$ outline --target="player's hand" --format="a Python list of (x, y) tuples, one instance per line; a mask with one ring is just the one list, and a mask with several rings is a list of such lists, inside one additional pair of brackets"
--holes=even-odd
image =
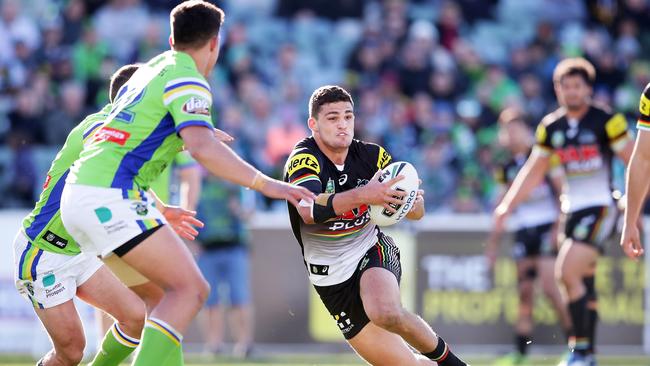
[(406, 217), (412, 220), (418, 220), (423, 217), (425, 213), (424, 200), (423, 195), (424, 197), (424, 190), (418, 189), (416, 194), (416, 198), (410, 210)]
[(404, 175), (399, 175), (391, 179), (379, 182), (379, 177), (382, 171), (377, 171), (373, 177), (362, 189), (363, 201), (370, 205), (380, 205), (390, 212), (394, 213), (397, 211), (390, 205), (401, 205), (403, 202), (403, 198), (407, 193), (403, 191), (398, 191), (390, 188), (392, 185), (404, 179)]
[(499, 204), (494, 211), (493, 218), (494, 230), (501, 232), (505, 231), (505, 226), (507, 219), (510, 215), (510, 211), (508, 207), (503, 204)]
[(640, 238), (640, 231), (636, 225), (628, 225), (626, 224), (623, 229), (623, 233), (621, 239), (620, 245), (621, 245), (624, 252), (628, 257), (635, 261), (644, 254), (644, 250)]
[(311, 202), (315, 201), (316, 197), (314, 193), (303, 187), (293, 185), (273, 179), (270, 179), (264, 183), (260, 190), (261, 193), (270, 198), (282, 199), (286, 200), (297, 207), (301, 200), (305, 200), (305, 202)]
[(216, 128), (214, 128), (214, 135), (219, 141), (227, 143), (234, 141), (234, 137), (233, 137), (224, 131)]
[(182, 238), (189, 240), (194, 240), (198, 233), (195, 227), (201, 228), (204, 227), (203, 222), (195, 218), (196, 212), (187, 210), (176, 206), (165, 206), (162, 213), (173, 230)]

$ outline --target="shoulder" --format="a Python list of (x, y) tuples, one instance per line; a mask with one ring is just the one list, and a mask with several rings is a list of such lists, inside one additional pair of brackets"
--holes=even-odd
[(360, 155), (365, 159), (371, 160), (371, 163), (377, 167), (377, 169), (381, 169), (388, 165), (392, 161), (392, 156), (382, 146), (375, 143), (358, 140), (354, 139), (350, 147), (350, 151), (356, 154)]
[(589, 113), (591, 113), (594, 118), (602, 119), (604, 120), (608, 120), (615, 115), (615, 114), (610, 107), (600, 104), (595, 104), (591, 106)]
[(550, 113), (543, 117), (539, 125), (543, 127), (548, 128), (554, 125), (557, 125), (559, 121), (563, 120), (566, 115), (566, 110), (563, 108), (559, 108), (554, 111)]
[(290, 175), (299, 170), (304, 169), (310, 170), (318, 174), (321, 172), (321, 167), (323, 162), (322, 155), (315, 142), (312, 137), (307, 137), (297, 143), (288, 158), (285, 169), (286, 173)]

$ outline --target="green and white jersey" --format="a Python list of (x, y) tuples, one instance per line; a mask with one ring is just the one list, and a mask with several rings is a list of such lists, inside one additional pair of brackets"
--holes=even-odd
[(188, 126), (204, 126), (210, 129), (209, 134), (213, 127), (211, 115), (212, 98), (210, 88), (206, 80), (198, 71), (192, 58), (186, 52), (168, 51), (151, 60), (140, 68), (119, 91), (105, 125), (98, 131), (94, 140), (85, 146), (79, 158), (74, 164), (67, 179), (68, 183), (111, 188), (147, 190), (150, 185), (172, 161), (177, 153), (182, 149), (183, 143), (178, 134), (180, 130)]
[(191, 157), (188, 151), (181, 151), (175, 156), (173, 161), (150, 185), (150, 189), (154, 191), (157, 197), (165, 204), (170, 204), (171, 194), (170, 190), (172, 183), (172, 177), (174, 173), (174, 169), (183, 169), (194, 166), (198, 163)]
[(45, 251), (71, 255), (77, 255), (80, 251), (79, 247), (64, 227), (60, 215), (60, 201), (66, 178), (72, 165), (79, 157), (85, 141), (89, 141), (103, 124), (111, 109), (110, 103), (99, 112), (88, 116), (70, 132), (63, 147), (56, 156), (48, 172), (40, 197), (33, 210), (23, 221), (23, 229), (31, 244)]

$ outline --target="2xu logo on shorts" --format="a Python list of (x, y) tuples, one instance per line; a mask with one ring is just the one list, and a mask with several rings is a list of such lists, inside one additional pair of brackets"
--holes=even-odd
[(136, 213), (137, 214), (141, 216), (144, 216), (148, 214), (148, 209), (146, 203), (140, 202), (133, 202), (131, 205), (131, 209), (133, 209)]
[(333, 316), (338, 326), (341, 330), (343, 334), (345, 334), (349, 332), (354, 326), (354, 324), (352, 324), (350, 319), (345, 312), (341, 312), (339, 315), (335, 315)]

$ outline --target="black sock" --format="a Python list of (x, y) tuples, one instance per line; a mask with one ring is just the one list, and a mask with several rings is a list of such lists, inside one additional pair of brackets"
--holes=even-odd
[(588, 333), (589, 341), (588, 353), (592, 354), (595, 353), (595, 340), (598, 317), (597, 304), (597, 295), (595, 287), (595, 280), (594, 276), (592, 276), (583, 278), (583, 282), (586, 288), (588, 316)]
[(467, 366), (467, 364), (454, 355), (441, 337), (438, 337), (438, 344), (435, 350), (431, 352), (422, 354), (426, 357), (434, 361), (441, 366)]
[(569, 311), (573, 325), (575, 336), (571, 342), (569, 342), (569, 346), (573, 351), (582, 355), (586, 355), (588, 352), (590, 342), (589, 337), (589, 316), (587, 306), (587, 293), (577, 300), (569, 303)]
[(517, 334), (515, 337), (515, 343), (518, 354), (525, 355), (527, 354), (528, 346), (530, 339), (531, 338), (527, 335), (521, 334)]

